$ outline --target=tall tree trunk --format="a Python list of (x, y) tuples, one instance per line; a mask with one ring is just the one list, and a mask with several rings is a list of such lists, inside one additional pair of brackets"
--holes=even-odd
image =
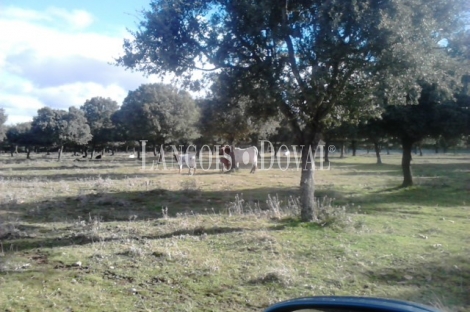
[[(304, 222), (308, 222), (315, 221), (316, 217), (315, 210), (315, 199), (314, 195), (315, 191), (314, 170), (314, 161), (313, 156), (315, 153), (318, 143), (318, 142), (313, 143), (312, 140), (308, 140), (305, 145), (302, 151), (302, 158), (301, 179), (300, 183), (301, 203), (301, 220)], [(309, 148), (311, 147), (312, 154), (309, 155)]]
[(340, 158), (344, 158), (344, 144), (345, 146), (344, 142), (341, 142), (340, 147), (341, 151), (340, 152)]
[(233, 140), (230, 146), (231, 146), (230, 152), (231, 160), (231, 167), (230, 171), (238, 170), (239, 169), (236, 162), (237, 161), (235, 155), (234, 150), (235, 146), (234, 148)]
[(26, 159), (32, 159), (30, 158), (31, 148), (27, 146), (26, 146)]
[(162, 163), (164, 154), (164, 140), (160, 146), (160, 151), (157, 153), (158, 159), (157, 163), (159, 164)]
[(327, 164), (329, 161), (329, 148), (328, 148), (330, 144), (328, 144), (330, 143), (326, 141), (325, 143), (325, 147), (324, 150), (325, 156), (324, 160)]
[(381, 165), (382, 164), (380, 152), (381, 151), (379, 146), (378, 142), (374, 142), (374, 147), (377, 159), (377, 164)]
[(12, 145), (10, 149), (10, 153), (12, 158), (14, 155), (15, 154), (19, 153), (17, 152), (18, 146), (16, 145)]
[(420, 156), (423, 156), (422, 147), (421, 149), (421, 145), (422, 144), (418, 145), (419, 153)]
[[(140, 160), (141, 160), (141, 153), (142, 147), (142, 143), (143, 142), (139, 141), (139, 147), (137, 151), (138, 156), (137, 159)], [(135, 152), (135, 146), (134, 148), (134, 154)]]
[(352, 155), (353, 157), (356, 156), (357, 145), (357, 141), (356, 140), (352, 140), (351, 145), (352, 151)]
[(411, 186), (413, 185), (412, 176), (411, 165), (412, 155), (411, 157), (412, 147), (413, 141), (412, 140), (408, 138), (403, 138), (402, 141), (403, 152), (402, 159), (402, 167), (404, 179), (402, 185), (402, 187), (406, 187)]
[(63, 145), (60, 145), (58, 151), (58, 161), (61, 161), (63, 150), (64, 146), (63, 148)]

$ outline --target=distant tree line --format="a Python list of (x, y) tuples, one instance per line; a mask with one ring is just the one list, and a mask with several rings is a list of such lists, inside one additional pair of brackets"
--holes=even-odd
[[(102, 155), (106, 150), (113, 154), (117, 150), (136, 151), (140, 159), (141, 140), (147, 140), (147, 146), (157, 157), (161, 146), (173, 144), (187, 146), (193, 143), (197, 146), (223, 144), (259, 145), (261, 140), (269, 140), (274, 146), (275, 154), (283, 144), (289, 147), (295, 144), (293, 129), (284, 117), (279, 113), (269, 118), (262, 118), (249, 109), (253, 104), (248, 96), (228, 94), (217, 81), (205, 98), (193, 99), (189, 93), (164, 84), (144, 84), (128, 94), (121, 106), (111, 98), (95, 97), (87, 100), (80, 108), (70, 107), (68, 111), (46, 107), (39, 109), (32, 122), (25, 122), (10, 126), (5, 126), (7, 119), (4, 109), (0, 109), (0, 133), (4, 151), (8, 151), (12, 157), (21, 149), (29, 160), (32, 151), (57, 152), (59, 161), (65, 148), (77, 155), (94, 158), (97, 152)], [(436, 84), (423, 84), (417, 105), (391, 105), (381, 110), (361, 104), (344, 106), (339, 105), (323, 122), (322, 138), (326, 146), (335, 145), (342, 158), (347, 148), (355, 156), (358, 148), (370, 150), (376, 154), (378, 164), (382, 164), (381, 151), (401, 146), (410, 158), (413, 149), (422, 156), (422, 146), (446, 152), (453, 147), (468, 148), (470, 141), (470, 96), (468, 90), (469, 78), (463, 77), (463, 87), (451, 94), (447, 93)], [(327, 162), (329, 149), (325, 149)]]

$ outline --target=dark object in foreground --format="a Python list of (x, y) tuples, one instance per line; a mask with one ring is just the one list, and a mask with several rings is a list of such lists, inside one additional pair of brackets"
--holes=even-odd
[(318, 297), (311, 297), (292, 299), (275, 304), (267, 308), (264, 312), (313, 312), (317, 311), (330, 312), (357, 312), (362, 311), (375, 312), (443, 312), (432, 307), (416, 303), (405, 301), (379, 298), (359, 297), (335, 296), (320, 296)]

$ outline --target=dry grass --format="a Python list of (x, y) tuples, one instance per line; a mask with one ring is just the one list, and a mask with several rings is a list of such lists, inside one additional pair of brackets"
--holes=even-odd
[(407, 189), (394, 188), (401, 183), (398, 155), (384, 156), (385, 166), (376, 166), (372, 157), (363, 155), (355, 158), (332, 159), (332, 170), (316, 173), (319, 222), (310, 224), (298, 222), (297, 186), (300, 175), (298, 171), (260, 170), (252, 176), (248, 168), (232, 174), (198, 171), (195, 176), (179, 175), (176, 170), (141, 169), (139, 162), (121, 157), (101, 161), (73, 162), (69, 160), (58, 163), (49, 159), (23, 161), (4, 159), (0, 169), (0, 306), (2, 310), (17, 311), (35, 310), (60, 311), (258, 311), (280, 300), (308, 295), (358, 295), (397, 298), (430, 304), (451, 311), (463, 311), (470, 308), (470, 262), (468, 178), (469, 159), (464, 156), (429, 156), (413, 159), (417, 185)]

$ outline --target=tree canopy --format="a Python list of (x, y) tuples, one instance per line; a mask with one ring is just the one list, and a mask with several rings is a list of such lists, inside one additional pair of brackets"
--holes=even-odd
[[(394, 0), (320, 1), (289, 0), (273, 2), (269, 0), (239, 0), (235, 1), (217, 0), (184, 1), (178, 0), (153, 0), (149, 10), (143, 11), (139, 30), (131, 33), (134, 39), (124, 41), (124, 55), (116, 60), (117, 65), (151, 74), (175, 73), (189, 84), (193, 72), (199, 69), (221, 73), (226, 76), (229, 88), (251, 96), (260, 112), (267, 113), (275, 111), (272, 107), (279, 106), (302, 144), (316, 146), (321, 130), (321, 123), (338, 103), (345, 102), (348, 88), (352, 86), (356, 97), (373, 100), (377, 103), (409, 104), (417, 101), (420, 90), (418, 81), (425, 76), (429, 82), (450, 80), (448, 68), (442, 65), (449, 61), (448, 56), (439, 46), (443, 39), (451, 40), (461, 29), (461, 16), (469, 6), (466, 0)], [(302, 220), (309, 221), (315, 219), (315, 210), (313, 168), (308, 162), (308, 149), (304, 149), (302, 156), (303, 169), (301, 183)]]
[(59, 149), (59, 160), (60, 160), (63, 147), (66, 144), (86, 145), (92, 138), (89, 125), (83, 112), (75, 107), (70, 107), (68, 111), (54, 109), (47, 107), (45, 107), (38, 110), (38, 114), (33, 119), (31, 130), (41, 145), (50, 146), (57, 146)]
[(157, 84), (144, 84), (135, 90), (129, 92), (120, 109), (113, 118), (115, 122), (122, 125), (126, 130), (126, 140), (148, 140), (149, 143), (160, 144), (168, 143), (183, 138), (192, 139), (198, 136), (194, 126), (199, 118), (199, 112), (194, 101), (188, 92), (184, 91), (179, 91), (175, 88), (169, 85)]
[(6, 136), (8, 140), (11, 144), (19, 145), (23, 145), (27, 147), (27, 158), (30, 159), (30, 146), (38, 143), (36, 136), (32, 133), (31, 128), (31, 122), (22, 122), (24, 123), (19, 123), (8, 128), (7, 133), (6, 131)]
[(211, 88), (211, 92), (205, 98), (197, 102), (201, 109), (201, 117), (198, 127), (204, 136), (212, 139), (217, 138), (231, 145), (241, 141), (245, 141), (259, 129), (258, 123), (262, 119), (251, 113), (250, 109), (253, 105), (249, 96), (234, 92), (228, 88), (222, 77), (214, 76), (215, 81)]
[(98, 97), (94, 97), (86, 101), (79, 109), (83, 111), (90, 129), (92, 136), (91, 144), (94, 146), (105, 144), (114, 140), (113, 133), (114, 135), (114, 125), (111, 118), (114, 113), (119, 109), (117, 102), (109, 98)]

